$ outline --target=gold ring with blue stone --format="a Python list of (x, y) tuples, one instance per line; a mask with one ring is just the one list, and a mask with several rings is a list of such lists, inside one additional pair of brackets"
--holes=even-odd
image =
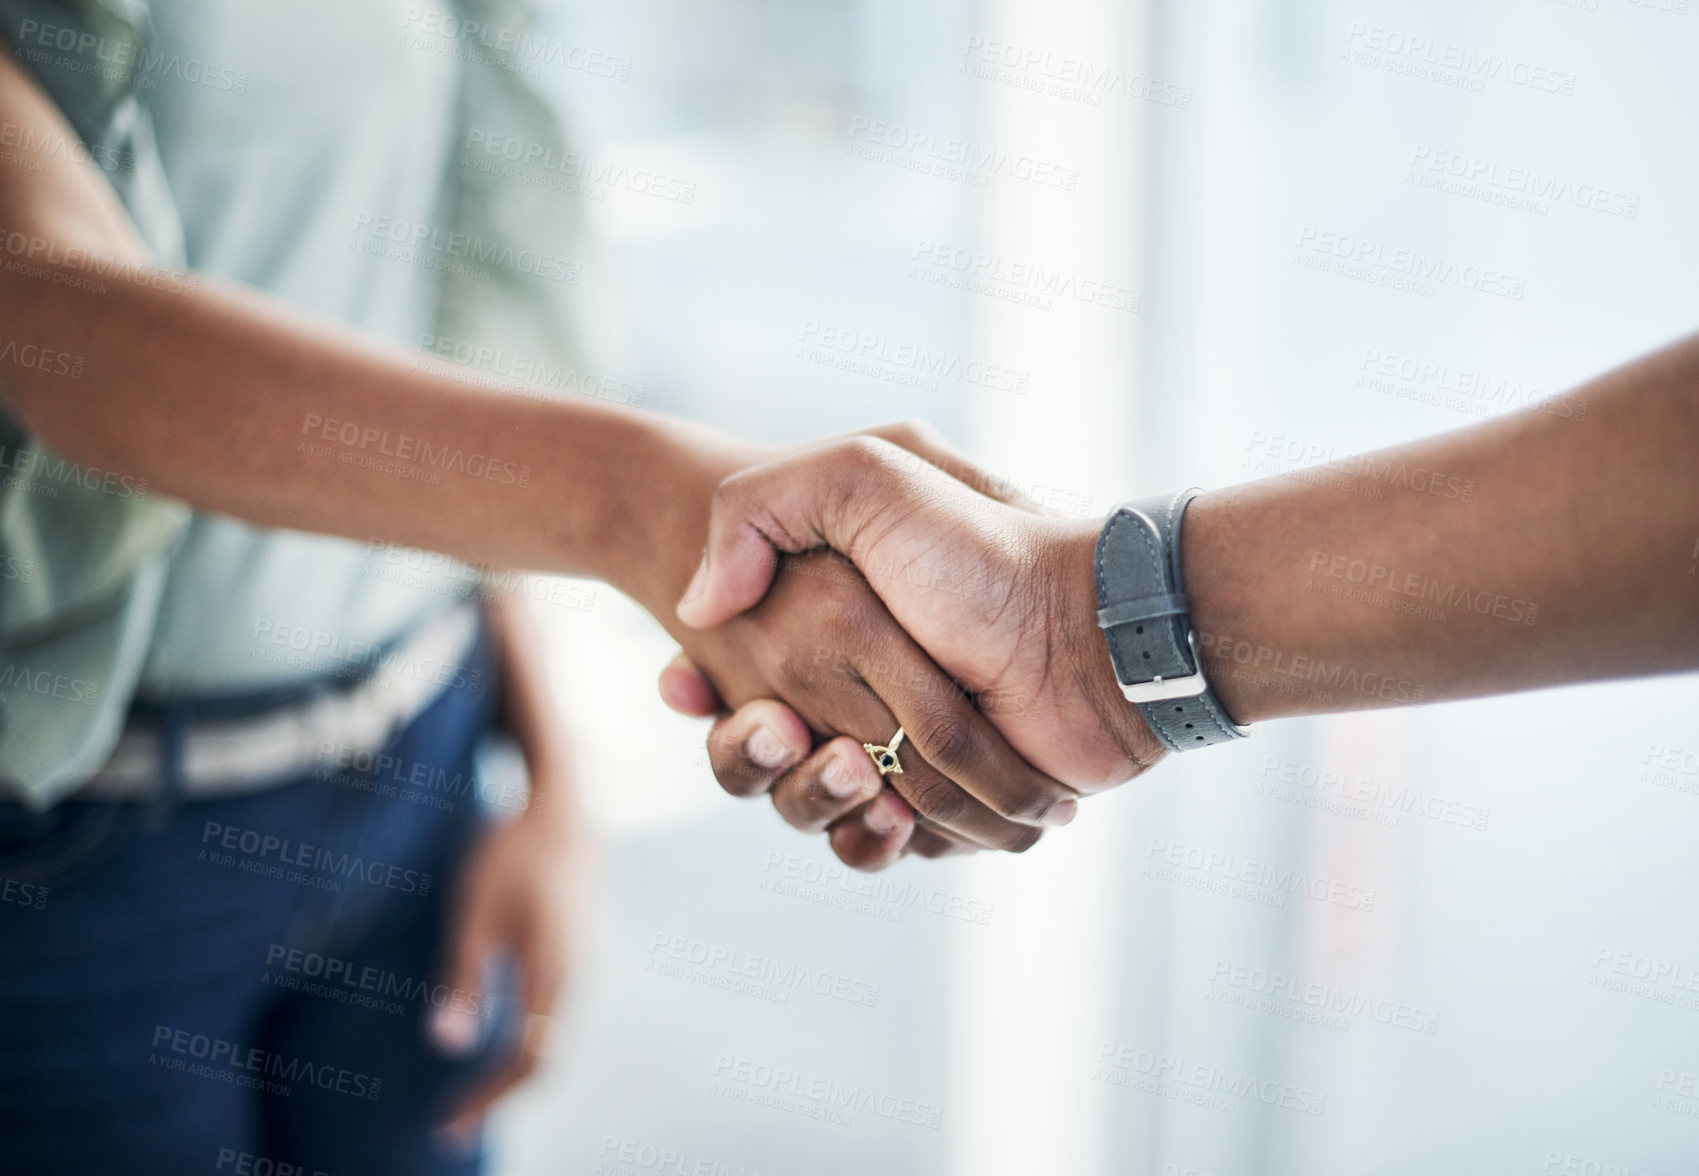
[(903, 774), (903, 769), (897, 756), (897, 751), (904, 738), (904, 731), (900, 726), (889, 744), (885, 746), (863, 743), (864, 748), (872, 759), (882, 778), (892, 774)]

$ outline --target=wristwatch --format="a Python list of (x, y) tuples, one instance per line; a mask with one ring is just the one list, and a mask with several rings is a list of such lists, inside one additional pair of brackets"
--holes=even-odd
[(1252, 728), (1234, 723), (1210, 688), (1201, 670), (1180, 568), (1180, 528), (1187, 506), (1202, 490), (1195, 488), (1122, 504), (1110, 515), (1098, 539), (1095, 561), (1099, 625), (1104, 632), (1116, 677), (1127, 700), (1135, 706), (1159, 739), (1173, 751), (1192, 750), (1247, 736)]

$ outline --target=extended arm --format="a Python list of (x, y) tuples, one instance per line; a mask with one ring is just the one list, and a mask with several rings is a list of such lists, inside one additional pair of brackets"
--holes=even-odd
[[(162, 280), (156, 272), (134, 270), (150, 261), (115, 196), (99, 174), (74, 161), (74, 132), (9, 56), (0, 56), (0, 115), (38, 149), (0, 154), (0, 225), (7, 237), (0, 277), (0, 317), (10, 338), (84, 359), (75, 379), (48, 364), (9, 363), (0, 373), (6, 405), (37, 435), (65, 456), (95, 468), (122, 472), (194, 505), (263, 524), (420, 546), (491, 564), (596, 575), (640, 593), (666, 527), (680, 518), (677, 490), (738, 468), (751, 454), (680, 423), (587, 401), (543, 401), (473, 386), (405, 352), (289, 309), (276, 299), (221, 282)], [(635, 472), (665, 469), (672, 485)]]
[(1183, 562), (1206, 669), (1223, 701), (1240, 721), (1483, 695), (1571, 682), (1682, 670), (1699, 665), (1699, 586), (1690, 573), (1699, 536), (1699, 338), (1690, 338), (1598, 378), (1565, 400), (1586, 405), (1584, 418), (1537, 408), (1319, 470), (1323, 476), (1274, 478), (1201, 496), (1186, 517)]
[[(892, 621), (851, 568), (794, 577), (785, 603), (712, 632), (690, 633), (671, 614), (705, 537), (710, 496), (721, 478), (763, 455), (688, 424), (584, 401), (541, 401), (456, 380), (451, 370), (294, 311), (260, 292), (156, 271), (104, 177), (75, 161), (71, 128), (11, 59), (0, 56), (0, 116), (32, 150), (0, 155), (0, 319), (11, 339), (35, 348), (0, 348), (0, 400), (36, 437), (81, 465), (134, 478), (197, 507), (265, 525), (421, 546), (492, 565), (597, 576), (624, 590), (670, 626), (729, 703), (778, 696), (794, 742), (848, 733), (858, 740), (887, 738), (900, 723), (910, 725), (913, 767), (901, 784), (914, 807), (971, 844), (1021, 849), (1065, 812), (1070, 792), (1026, 766)], [(834, 847), (859, 865), (888, 861), (906, 835), (912, 812), (889, 797), (890, 829), (832, 828)], [(927, 740), (922, 720), (944, 715), (968, 742)], [(845, 800), (855, 812), (875, 802), (879, 784), (860, 777)], [(44, 348), (77, 362), (30, 362)]]
[[(1699, 665), (1699, 587), (1692, 577), (1699, 523), (1699, 344), (1690, 338), (1593, 381), (1565, 400), (1587, 406), (1584, 416), (1547, 405), (1387, 451), (1202, 495), (1185, 518), (1182, 567), (1207, 678), (1237, 721), (1465, 697), (1586, 680), (1682, 670)], [(1163, 753), (1132, 707), (1121, 698), (1095, 617), (1094, 547), (1100, 525), (1036, 519), (987, 501), (906, 453), (858, 440), (734, 476), (718, 492), (706, 564), (679, 609), (688, 623), (710, 623), (761, 598), (776, 551), (830, 543), (856, 562), (898, 619), (942, 666), (994, 701), (987, 711), (1030, 762), (1074, 786), (1094, 789), (1134, 775)]]

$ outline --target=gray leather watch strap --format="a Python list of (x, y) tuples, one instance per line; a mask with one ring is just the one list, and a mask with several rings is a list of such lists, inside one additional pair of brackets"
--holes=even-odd
[(1191, 750), (1243, 737), (1251, 730), (1233, 722), (1202, 678), (1191, 636), (1189, 611), (1179, 567), (1179, 532), (1186, 508), (1200, 490), (1191, 489), (1123, 504), (1112, 513), (1098, 539), (1095, 568), (1099, 615), (1116, 675), (1125, 693), (1160, 740), (1173, 751)]

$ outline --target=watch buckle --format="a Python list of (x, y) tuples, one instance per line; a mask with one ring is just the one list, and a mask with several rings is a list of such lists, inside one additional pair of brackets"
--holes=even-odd
[(1187, 643), (1192, 655), (1194, 666), (1200, 667), (1186, 676), (1164, 678), (1158, 675), (1148, 682), (1119, 684), (1126, 701), (1136, 704), (1144, 704), (1202, 696), (1209, 687), (1202, 672), (1193, 633), (1188, 625), (1187, 632)]

